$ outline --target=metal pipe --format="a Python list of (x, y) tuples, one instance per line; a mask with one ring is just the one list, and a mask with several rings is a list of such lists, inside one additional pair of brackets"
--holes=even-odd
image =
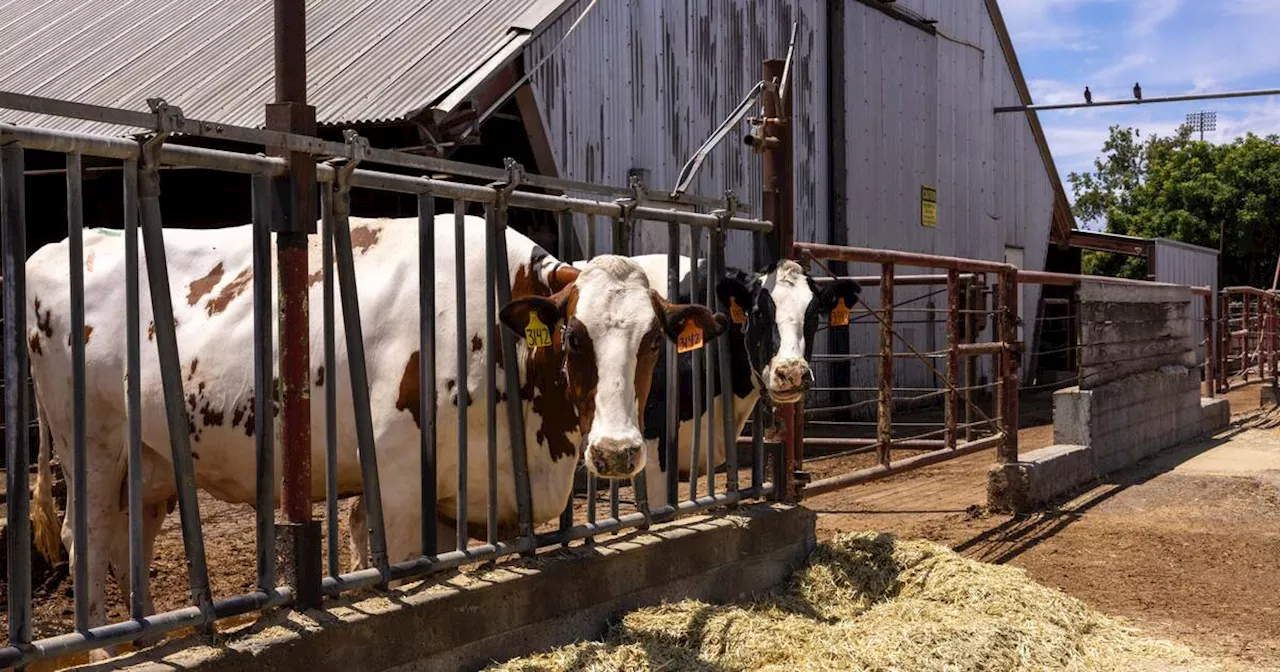
[(126, 333), (126, 410), (128, 426), (127, 442), (128, 460), (128, 516), (129, 538), (130, 616), (135, 619), (145, 618), (149, 601), (149, 558), (143, 554), (144, 523), (143, 519), (142, 440), (140, 325), (140, 310), (137, 163), (128, 159), (122, 164), (123, 210), (123, 223), (125, 243)]
[[(338, 499), (337, 408), (338, 376), (336, 358), (336, 311), (334, 289), (334, 266), (335, 194), (331, 185), (325, 185), (321, 187), (322, 253), (322, 316), (324, 369), (329, 379), (324, 387), (326, 468), (326, 525), (328, 574), (335, 577), (341, 573), (339, 553)], [(353, 530), (349, 534), (365, 534), (365, 530)]]
[(752, 479), (752, 488), (758, 490), (764, 481), (765, 461), (763, 434), (763, 416), (764, 410), (762, 404), (757, 403), (752, 410), (752, 430), (751, 441), (753, 452)]
[(893, 328), (894, 306), (894, 265), (885, 262), (882, 266), (882, 280), (880, 284), (880, 308), (881, 314), (880, 345), (881, 361), (879, 369), (878, 410), (878, 437), (879, 441), (878, 458), (881, 464), (886, 466), (890, 463), (893, 438), (892, 410), (893, 406)]
[(1088, 102), (1084, 103), (1034, 104), (1026, 105), (998, 106), (994, 108), (994, 113), (1034, 112), (1083, 108), (1149, 104), (1158, 103), (1241, 98), (1280, 95), (1280, 89), (1265, 89), (1261, 90), (1252, 90), (1189, 94), (1133, 99)]
[(183, 394), (182, 377), (168, 272), (159, 199), (160, 189), (156, 153), (158, 138), (144, 144), (138, 178), (141, 228), (154, 322), (156, 342), (180, 517), (187, 563), (189, 587), (192, 601), (204, 616), (204, 624), (212, 620), (212, 604), (201, 525), (189, 431), (189, 418)]
[(941, 449), (886, 464), (882, 464), (833, 477), (821, 479), (813, 482), (804, 489), (806, 497), (815, 496), (841, 489), (929, 466), (965, 455), (993, 448), (1002, 445), (1004, 437), (1001, 433), (989, 437), (957, 445), (954, 449), (945, 447)]
[(1018, 348), (1014, 347), (1018, 342), (1017, 327), (1018, 315), (1017, 272), (1012, 271), (1000, 274), (998, 289), (1001, 313), (1000, 326), (1000, 339), (1007, 347), (1000, 353), (1000, 364), (1002, 383), (1000, 390), (1001, 433), (1005, 436), (1000, 448), (1000, 461), (1005, 464), (1015, 463), (1018, 459), (1018, 434), (1019, 420), (1018, 413), (1019, 401), (1018, 397), (1020, 356)]
[(945, 445), (953, 449), (957, 443), (957, 429), (960, 401), (958, 388), (961, 384), (960, 377), (960, 365), (961, 359), (959, 338), (960, 275), (958, 271), (950, 270), (947, 275), (947, 288), (948, 308), (946, 334), (948, 355), (947, 362), (947, 372), (949, 388), (944, 400), (946, 424)]
[(29, 435), (27, 431), (29, 406), (26, 304), (26, 229), (24, 191), (24, 150), (22, 145), (0, 136), (0, 224), (0, 275), (3, 279), (4, 355), (4, 426), (11, 429), (4, 433), (6, 455), (7, 569), (7, 594), (9, 649), (31, 642), (32, 634), (31, 538), (29, 479)]
[(463, 430), (468, 427), (468, 408), (470, 404), (467, 382), (469, 378), (469, 361), (466, 336), (468, 328), (467, 322), (468, 312), (466, 300), (466, 252), (465, 201), (454, 199), (454, 231), (455, 245), (454, 254), (456, 297), (456, 338), (457, 382), (455, 390), (457, 413), (457, 476), (455, 520), (456, 524), (455, 551), (465, 551), (467, 547), (468, 451), (468, 432)]
[(812, 243), (796, 243), (795, 247), (800, 254), (806, 254), (814, 258), (841, 261), (900, 265), (929, 268), (966, 271), (976, 273), (1001, 273), (1016, 269), (1014, 265), (996, 262), (926, 254), (864, 248), (844, 247)]
[[(484, 309), (485, 357), (487, 452), (486, 468), (487, 484), (487, 542), (492, 545), (498, 541), (498, 520), (497, 499), (498, 495), (497, 460), (498, 435), (497, 430), (497, 379), (498, 335), (494, 329), (497, 319), (495, 275), (497, 236), (493, 206), (485, 206), (485, 305)], [(459, 384), (466, 379), (460, 376)], [(509, 426), (509, 432), (514, 433)]]
[(75, 629), (85, 632), (89, 627), (90, 610), (89, 579), (89, 542), (87, 495), (86, 413), (84, 325), (84, 280), (82, 163), (80, 154), (66, 154), (66, 199), (69, 259), (70, 309), (70, 333), (68, 338), (72, 362), (72, 392), (73, 404), (72, 425), (73, 473), (72, 484), (74, 568), (74, 613)]
[[(679, 386), (678, 350), (677, 345), (668, 339), (666, 343), (666, 383), (665, 398), (667, 419), (665, 449), (667, 505), (674, 507), (679, 500)], [(679, 294), (679, 227), (673, 223), (667, 226), (667, 296), (669, 301), (676, 301)], [(691, 480), (696, 480), (696, 475), (691, 474)]]
[(253, 225), (252, 233), (254, 358), (254, 436), (255, 440), (256, 550), (258, 588), (264, 591), (275, 589), (276, 567), (275, 498), (277, 473), (275, 467), (274, 440), (275, 413), (273, 408), (274, 333), (273, 326), (271, 224), (272, 210), (270, 180), (267, 176), (254, 175), (251, 190)]
[[(715, 372), (711, 351), (707, 351), (700, 362), (704, 367), (706, 385), (705, 390), (705, 406), (707, 418), (706, 457), (707, 470), (706, 475), (706, 494), (712, 496), (716, 495), (714, 474), (716, 466), (712, 459), (714, 447), (717, 443), (717, 424), (714, 411), (715, 405)], [(718, 246), (723, 252), (723, 241), (715, 236), (716, 229), (712, 229), (709, 234), (708, 247), (708, 265), (709, 274), (705, 297), (704, 306), (717, 306), (717, 299), (715, 295), (713, 278), (724, 277), (717, 274), (715, 260)], [(731, 395), (729, 389), (722, 387), (722, 395)], [(691, 294), (692, 300), (697, 301), (698, 294)], [(722, 402), (727, 401), (730, 396), (721, 396)], [(708, 347), (714, 348), (718, 343), (708, 343)], [(731, 435), (726, 435), (726, 458), (728, 454), (727, 437)], [(697, 475), (691, 474), (691, 481), (697, 479)], [(696, 354), (704, 352), (700, 350)]]
[(986, 342), (984, 343), (968, 343), (958, 345), (955, 349), (956, 354), (961, 357), (974, 357), (986, 355), (997, 355), (1002, 353), (1007, 348), (1004, 342)]
[[(948, 276), (944, 274), (917, 274), (913, 275), (895, 275), (895, 286), (937, 286), (946, 284)], [(822, 287), (839, 279), (853, 280), (863, 287), (874, 287), (879, 285), (881, 276), (874, 276), (855, 276), (817, 277), (813, 278), (816, 285)], [(962, 280), (974, 277), (972, 273), (961, 273)]]
[[(705, 445), (707, 459), (706, 464), (709, 472), (715, 470), (712, 458), (714, 447), (709, 436), (704, 444), (701, 423), (704, 410), (714, 408), (712, 402), (714, 389), (710, 378), (707, 379), (707, 389), (704, 396), (703, 385), (704, 373), (708, 371), (703, 350), (696, 350), (690, 353), (692, 361), (692, 429), (691, 434), (692, 440), (689, 475), (689, 500), (697, 500), (702, 453)], [(698, 267), (701, 254), (701, 232), (696, 229), (690, 229), (690, 269), (689, 276), (690, 300), (696, 303), (702, 294), (699, 279)], [(709, 289), (714, 283), (714, 268), (708, 263), (704, 268), (707, 275)], [(669, 387), (679, 389), (679, 380)], [(670, 294), (671, 301), (676, 301), (678, 297)], [(710, 248), (709, 253), (714, 255), (714, 248)], [(709, 421), (714, 423), (714, 417), (709, 417)], [(714, 302), (705, 304), (713, 307)]]
[[(739, 465), (737, 448), (733, 439), (740, 431), (734, 416), (734, 396), (732, 388), (730, 354), (730, 338), (727, 334), (714, 341), (715, 352), (718, 356), (721, 394), (721, 416), (723, 420), (723, 429), (722, 434), (726, 457), (726, 491), (730, 493), (739, 491)], [(724, 228), (711, 229), (710, 237), (712, 277), (718, 279), (726, 276), (725, 253), (726, 245)], [(718, 305), (714, 290), (714, 282), (708, 281), (708, 306)], [(709, 475), (714, 471), (710, 462), (711, 446), (708, 445), (708, 469)], [(803, 413), (796, 413), (796, 421), (803, 424)], [(721, 311), (728, 313), (730, 308), (726, 305), (720, 305)], [(732, 197), (728, 205), (732, 208)], [(715, 406), (708, 406), (713, 412)], [(709, 378), (708, 387), (712, 387)], [(715, 493), (709, 490), (709, 494)]]
[[(821, 447), (878, 447), (884, 444), (877, 438), (818, 437), (805, 437), (804, 442), (806, 446)], [(933, 449), (947, 447), (946, 440), (914, 439), (896, 440), (893, 444), (893, 449)]]
[(423, 194), (418, 197), (419, 283), (420, 306), (419, 315), (419, 368), (420, 466), (422, 555), (436, 553), (438, 549), (437, 526), (437, 439), (436, 334), (435, 283), (436, 277), (435, 254), (435, 200), (432, 194)]
[(1205, 353), (1204, 374), (1209, 398), (1215, 398), (1217, 394), (1216, 357), (1215, 338), (1216, 321), (1214, 317), (1214, 301), (1212, 296), (1205, 296), (1203, 300), (1204, 319)]

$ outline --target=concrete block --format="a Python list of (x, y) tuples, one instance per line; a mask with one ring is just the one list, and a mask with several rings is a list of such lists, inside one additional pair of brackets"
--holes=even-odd
[(1092, 452), (1088, 447), (1080, 445), (1055, 445), (1022, 454), (1018, 463), (994, 466), (988, 473), (988, 507), (996, 511), (1020, 513), (1030, 512), (1080, 488), (1097, 477)]
[(1090, 280), (1083, 280), (1079, 283), (1078, 296), (1081, 303), (1105, 302), (1116, 303), (1185, 303), (1189, 305), (1192, 299), (1190, 288), (1176, 285), (1148, 284), (1143, 285), (1114, 283)]
[(1200, 398), (1200, 404), (1202, 415), (1200, 431), (1205, 434), (1215, 432), (1230, 425), (1230, 405), (1227, 398)]
[(96, 669), (234, 671), (252, 669), (274, 672), (289, 670), (472, 670), (500, 660), (600, 635), (611, 618), (638, 607), (687, 598), (724, 602), (767, 593), (781, 583), (802, 563), (816, 544), (815, 515), (805, 508), (764, 504), (741, 507), (726, 515), (691, 517), (614, 538), (599, 537), (596, 545), (542, 554), (534, 559), (381, 594), (362, 594), (326, 603), (323, 610), (303, 613), (284, 610), (259, 617), (259, 621), (219, 635), (219, 647), (191, 647), (205, 640), (180, 641), (87, 668)]

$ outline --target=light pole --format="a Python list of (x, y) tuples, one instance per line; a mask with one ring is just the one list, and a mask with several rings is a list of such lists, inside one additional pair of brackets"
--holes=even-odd
[(1205, 131), (1212, 131), (1216, 130), (1216, 111), (1201, 111), (1186, 114), (1186, 123), (1194, 130), (1198, 130), (1200, 135), (1200, 140), (1203, 141)]

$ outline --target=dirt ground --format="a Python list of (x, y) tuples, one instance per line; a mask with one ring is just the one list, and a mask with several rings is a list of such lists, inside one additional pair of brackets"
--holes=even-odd
[[(1052, 512), (1021, 520), (985, 513), (985, 474), (995, 457), (988, 451), (805, 501), (817, 512), (820, 539), (842, 531), (873, 529), (943, 542), (976, 558), (1023, 567), (1035, 579), (1068, 592), (1156, 634), (1184, 641), (1206, 654), (1238, 663), (1245, 669), (1280, 669), (1280, 592), (1273, 589), (1280, 564), (1280, 415), (1260, 415), (1257, 386), (1231, 393), (1235, 426), (1211, 440), (1181, 448), (1103, 482)], [(247, 593), (254, 584), (254, 513), (251, 507), (222, 503), (201, 493), (200, 504), (214, 598)], [(177, 515), (170, 515), (158, 540), (151, 583), (157, 609), (166, 610), (188, 605), (185, 560)], [(36, 573), (36, 637), (49, 636), (71, 629), (73, 594), (64, 562)], [(1020, 443), (1023, 451), (1052, 444), (1050, 396), (1023, 401)], [(874, 454), (855, 454), (811, 461), (806, 466), (815, 479), (874, 464)], [(112, 622), (128, 617), (113, 585), (108, 588)], [(346, 523), (341, 526), (341, 568), (348, 569)], [(608, 517), (608, 493), (602, 493), (598, 517)], [(577, 520), (584, 520), (585, 499), (576, 501)], [(630, 493), (624, 488), (621, 497), (626, 512)], [(895, 451), (895, 460), (919, 451)]]
[[(1060, 589), (1156, 635), (1178, 640), (1236, 670), (1280, 669), (1280, 594), (1273, 579), (1280, 571), (1280, 411), (1259, 412), (1258, 386), (1232, 391), (1233, 426), (1211, 438), (1169, 451), (1106, 479), (1052, 511), (1025, 518), (989, 515), (985, 510), (985, 474), (993, 460), (987, 452), (804, 502), (819, 513), (819, 536), (824, 539), (839, 532), (872, 529), (941, 542), (978, 559), (1022, 567), (1037, 581)], [(1023, 451), (1050, 444), (1052, 428), (1030, 427), (1019, 434)]]

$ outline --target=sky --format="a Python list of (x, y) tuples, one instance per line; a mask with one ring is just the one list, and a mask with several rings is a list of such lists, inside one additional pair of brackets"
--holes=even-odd
[[(1035, 103), (1083, 102), (1084, 86), (1089, 85), (1095, 101), (1132, 98), (1132, 86), (1139, 81), (1144, 97), (1233, 90), (1280, 88), (1280, 0), (999, 0)], [(1263, 135), (1280, 132), (1280, 97), (1261, 97), (1045, 112), (1039, 115), (1069, 197), (1068, 173), (1090, 170), (1111, 125), (1134, 126), (1144, 134), (1169, 134), (1184, 122), (1188, 112), (1217, 111), (1219, 130), (1205, 134), (1206, 141), (1226, 142), (1247, 132)]]

